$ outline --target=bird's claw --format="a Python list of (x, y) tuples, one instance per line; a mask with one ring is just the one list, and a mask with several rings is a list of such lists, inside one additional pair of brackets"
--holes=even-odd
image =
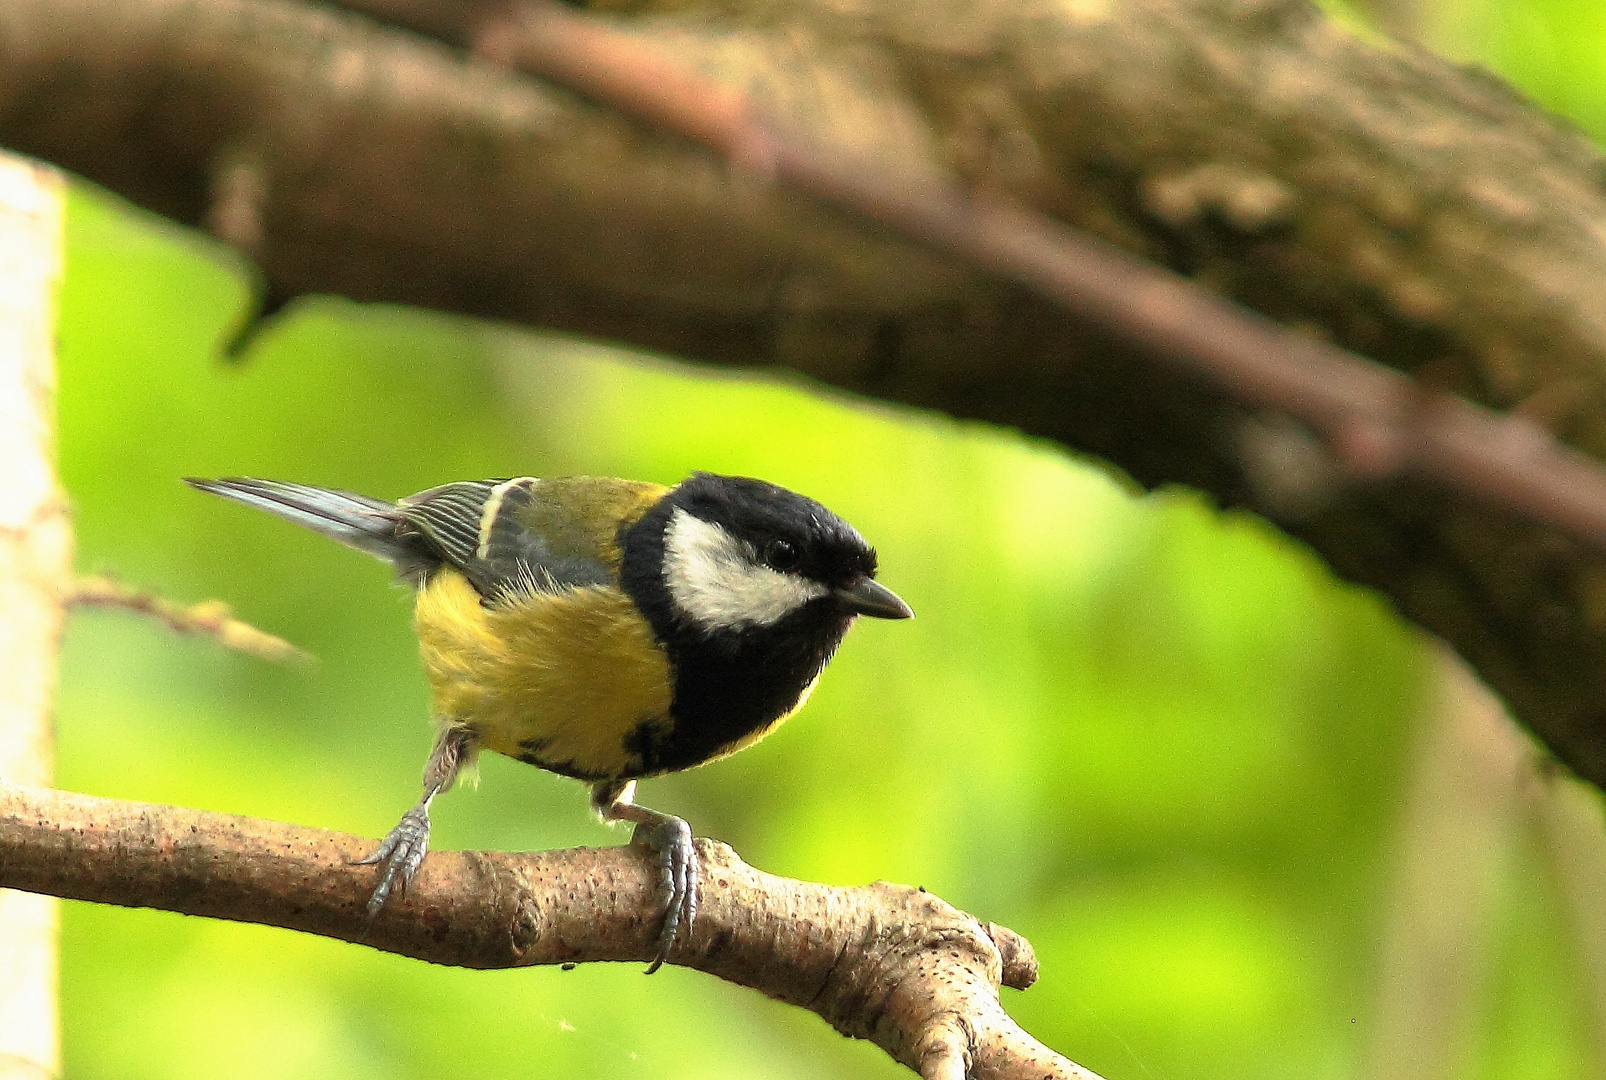
[(665, 815), (658, 822), (637, 824), (632, 840), (633, 844), (648, 848), (659, 856), (661, 890), (668, 896), (656, 955), (646, 973), (653, 974), (664, 963), (678, 935), (690, 933), (696, 913), (699, 882), (699, 859), (690, 826), (681, 818)]
[(367, 904), (368, 922), (372, 922), (394, 890), (404, 895), (427, 851), (430, 825), (427, 809), (417, 805), (407, 812), (374, 852), (354, 861), (353, 865), (381, 865), (383, 869), (380, 880)]

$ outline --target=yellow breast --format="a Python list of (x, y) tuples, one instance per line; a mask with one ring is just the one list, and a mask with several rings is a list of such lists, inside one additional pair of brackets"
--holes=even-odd
[(485, 608), (473, 586), (457, 571), (443, 568), (419, 591), (415, 620), (438, 719), (471, 728), (486, 748), (562, 773), (592, 780), (628, 776), (641, 767), (627, 747), (628, 737), (645, 723), (659, 729), (669, 724), (672, 684), (668, 659), (632, 602), (616, 587), (592, 586), (530, 596), (504, 606)]

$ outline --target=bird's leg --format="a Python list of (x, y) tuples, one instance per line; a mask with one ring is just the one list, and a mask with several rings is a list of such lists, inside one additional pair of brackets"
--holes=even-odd
[(475, 748), (475, 736), (466, 728), (448, 725), (442, 728), (436, 739), (424, 771), (423, 793), (418, 803), (407, 812), (374, 852), (355, 861), (355, 865), (383, 865), (381, 878), (367, 905), (368, 919), (372, 923), (393, 890), (403, 893), (419, 867), (427, 850), (430, 827), (428, 808), (435, 795), (450, 788)]
[(633, 804), (636, 782), (612, 780), (596, 784), (592, 790), (592, 806), (606, 822), (625, 821), (635, 825), (632, 843), (646, 847), (659, 856), (661, 890), (667, 894), (667, 903), (656, 956), (646, 972), (651, 975), (663, 964), (678, 934), (690, 932), (696, 912), (699, 880), (699, 861), (689, 825), (680, 818)]

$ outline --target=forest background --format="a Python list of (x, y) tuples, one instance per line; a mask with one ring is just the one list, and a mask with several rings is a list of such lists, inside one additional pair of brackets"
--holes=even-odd
[[(1414, 836), (1435, 826), (1420, 810), (1433, 763), (1435, 667), (1429, 645), (1372, 595), (1337, 582), (1310, 554), (1266, 525), (1175, 489), (1146, 496), (1104, 468), (993, 428), (855, 402), (783, 376), (736, 377), (464, 320), (328, 300), (300, 302), (234, 366), (220, 352), (248, 305), (246, 274), (226, 250), (80, 185), (71, 194), (60, 337), (60, 467), (75, 508), (80, 564), (181, 599), (217, 598), (318, 656), (316, 667), (273, 667), (114, 613), (76, 615), (63, 653), (57, 784), (71, 790), (274, 818), (380, 836), (411, 801), (430, 731), (405, 596), (379, 565), (284, 524), (193, 494), (180, 475), (257, 474), (396, 496), (455, 478), (590, 473), (673, 482), (695, 468), (758, 475), (814, 495), (855, 523), (881, 550), (885, 580), (917, 608), (915, 622), (857, 627), (804, 714), (748, 754), (648, 786), (648, 799), (776, 874), (847, 885), (880, 878), (920, 885), (1033, 941), (1043, 978), (1005, 1003), (1037, 1037), (1112, 1080), (1372, 1076), (1401, 987), (1390, 983)], [(841, 1039), (815, 1017), (683, 969), (644, 979), (633, 965), (497, 972), (453, 971), (279, 930), (67, 902), (61, 980), (69, 1077), (338, 1076), (790, 1077), (903, 1075), (877, 1048)], [(1538, 826), (1519, 815), (1470, 854), (1490, 901), (1462, 941), (1469, 980), (1447, 1016), (1445, 1077), (1606, 1077), (1606, 1019), (1589, 949), (1606, 907), (1570, 904)], [(1606, 138), (1606, 9), (1582, 0), (1480, 0), (1421, 8), (1416, 30), (1432, 49), (1487, 66), (1600, 139)], [(589, 817), (578, 785), (493, 758), (480, 785), (438, 803), (438, 846), (513, 850), (623, 841)]]

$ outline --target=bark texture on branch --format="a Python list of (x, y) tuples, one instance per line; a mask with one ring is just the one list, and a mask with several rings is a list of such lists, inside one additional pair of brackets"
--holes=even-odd
[[(0, 16), (0, 141), (64, 164), (166, 215), (209, 228), (258, 262), (276, 298), (316, 291), (416, 304), (583, 332), (717, 363), (785, 366), (862, 393), (1010, 425), (1113, 460), (1146, 485), (1180, 481), (1263, 513), (1311, 543), (1342, 576), (1382, 589), (1407, 616), (1446, 637), (1566, 763), (1597, 784), (1606, 783), (1606, 562), (1564, 540), (1418, 482), (1332, 483), (1314, 500), (1302, 477), (1331, 470), (1297, 430), (1145, 360), (1021, 291), (875, 234), (597, 108), (414, 35), (295, 0), (12, 0)], [(632, 6), (619, 19), (706, 72), (749, 90), (787, 121), (857, 149), (950, 170), (1184, 272), (1245, 303), (1491, 406), (1525, 409), (1589, 454), (1606, 455), (1606, 201), (1598, 152), (1491, 79), (1408, 49), (1380, 50), (1344, 35), (1301, 0), (1130, 0), (1124, 3), (665, 0)], [(488, 31), (499, 5), (360, 0), (372, 14), (462, 44)]]
[[(54, 767), (53, 705), (57, 648), (64, 621), (66, 592), (70, 586), (71, 532), (66, 502), (57, 486), (54, 467), (56, 294), (62, 268), (65, 184), (58, 173), (0, 153), (0, 784), (50, 784)], [(60, 1075), (60, 1057), (57, 1010), (57, 906), (54, 900), (0, 888), (0, 1079), (39, 1080)]]
[[(70, 898), (145, 907), (298, 929), (440, 964), (485, 968), (605, 961), (646, 962), (656, 954), (660, 908), (654, 859), (632, 846), (518, 854), (475, 852), (431, 852), (403, 901), (393, 902), (367, 927), (365, 906), (373, 885), (373, 869), (351, 865), (373, 842), (348, 835), (241, 817), (29, 788), (0, 786), (0, 886)], [(998, 1001), (1000, 984), (1024, 990), (1037, 976), (1030, 944), (1006, 928), (980, 922), (920, 889), (883, 883), (857, 888), (830, 887), (775, 877), (746, 865), (723, 843), (698, 840), (704, 879), (693, 933), (678, 939), (669, 962), (695, 968), (815, 1012), (847, 1036), (870, 1040), (929, 1080), (1099, 1080), (1095, 1075), (1047, 1049), (1013, 1023)]]

